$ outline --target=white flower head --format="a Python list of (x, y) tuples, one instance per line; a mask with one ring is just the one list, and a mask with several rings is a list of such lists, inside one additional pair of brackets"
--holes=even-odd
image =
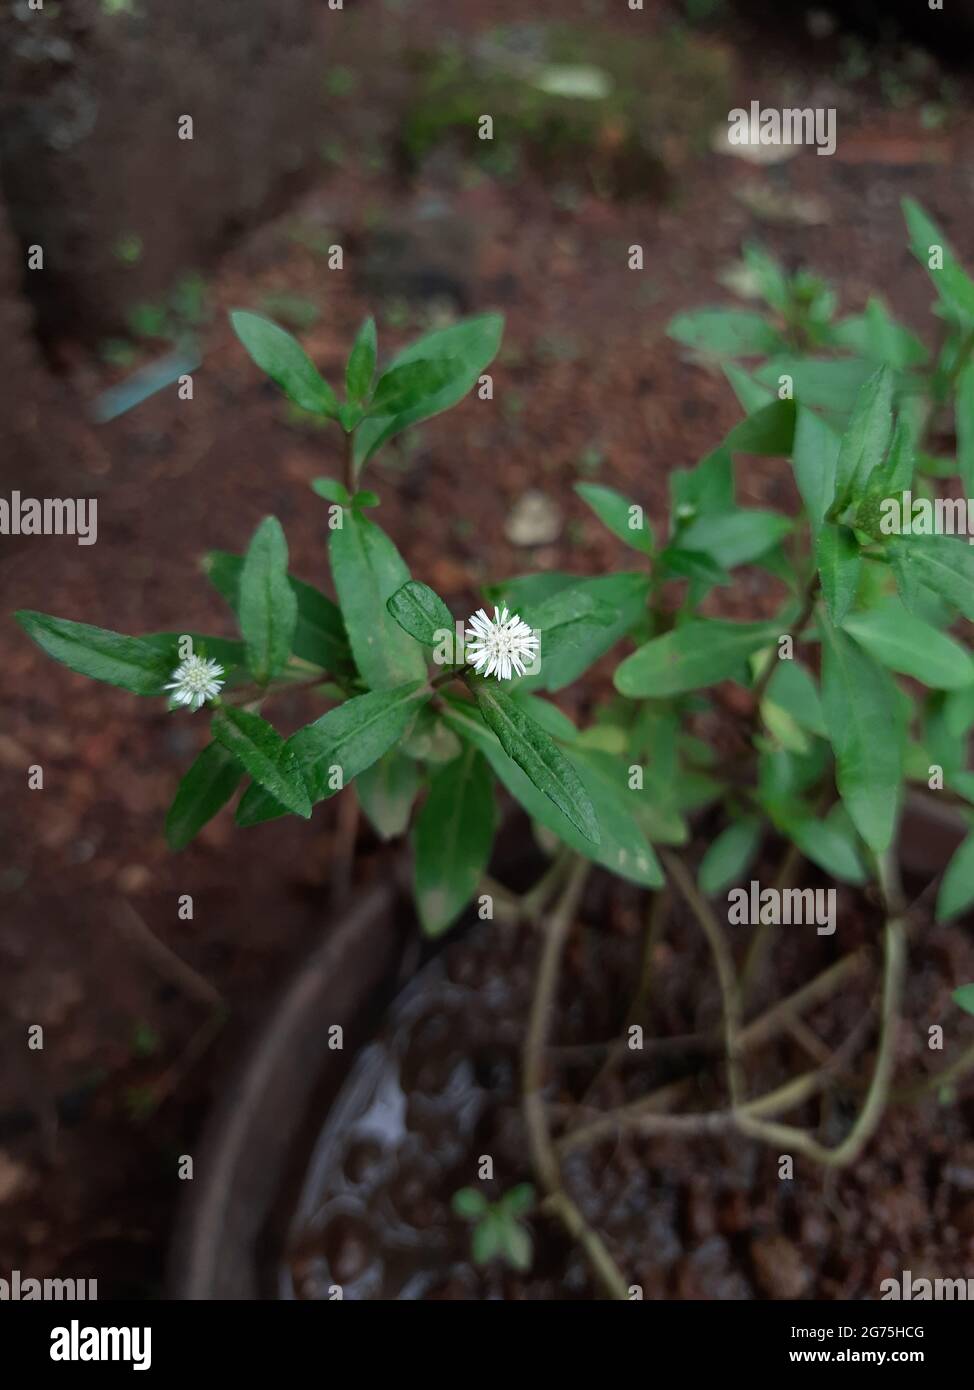
[(470, 625), (465, 634), (467, 643), (466, 658), (478, 673), (488, 677), (494, 674), (498, 680), (510, 680), (515, 673), (518, 677), (524, 674), (526, 665), (534, 661), (538, 653), (539, 638), (517, 614), (509, 615), (507, 608), (500, 610), (495, 607), (492, 621), (482, 608), (468, 620)]
[(215, 698), (223, 685), (224, 668), (218, 662), (196, 655), (190, 655), (172, 673), (172, 679), (164, 688), (173, 692), (170, 698), (173, 705), (184, 705), (196, 712), (205, 702)]

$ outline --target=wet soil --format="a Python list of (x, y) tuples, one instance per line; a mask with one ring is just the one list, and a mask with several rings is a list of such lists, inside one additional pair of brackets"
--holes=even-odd
[[(330, 1299), (339, 1284), (345, 1299), (586, 1299), (601, 1295), (583, 1256), (557, 1224), (536, 1212), (529, 1219), (535, 1256), (528, 1274), (514, 1272), (498, 1259), (478, 1268), (470, 1258), (470, 1227), (450, 1209), (453, 1192), (472, 1185), (493, 1201), (518, 1183), (532, 1181), (520, 1099), (521, 1053), (539, 942), (529, 928), (497, 922), (478, 925), (451, 945), (404, 991), (375, 1041), (362, 1051), (323, 1123), (300, 1193), (280, 1282), (283, 1297)], [(796, 1154), (793, 1177), (782, 1177), (778, 1150), (739, 1137), (683, 1139), (617, 1135), (566, 1157), (563, 1180), (588, 1222), (602, 1235), (630, 1285), (640, 1285), (645, 1298), (878, 1298), (881, 1280), (904, 1270), (966, 1278), (974, 1266), (974, 1101), (940, 1104), (936, 1095), (918, 1107), (890, 1109), (879, 1135), (860, 1162), (832, 1177)], [(628, 1050), (600, 1082), (608, 1046), (627, 1038), (628, 1007), (640, 975), (643, 899), (601, 876), (591, 882), (566, 949), (550, 1043), (547, 1092), (555, 1133), (578, 1124), (686, 1076), (692, 1082), (678, 1109), (697, 1113), (726, 1105), (722, 1064), (699, 1043), (659, 1047), (658, 1039), (708, 1034), (720, 1023), (718, 990), (699, 928), (678, 907), (655, 948), (643, 1050)], [(917, 1080), (942, 1066), (945, 1054), (927, 1048), (927, 1027), (950, 1018), (950, 982), (974, 968), (969, 931), (938, 927), (936, 941), (919, 940), (911, 954), (911, 1001), (896, 1047), (901, 1076)], [(820, 939), (809, 926), (779, 927), (754, 1015), (779, 998), (783, 980), (797, 984), (878, 935), (880, 914), (850, 890), (840, 890), (837, 933)], [(835, 1048), (870, 1008), (876, 986), (873, 970), (805, 1018), (825, 1046)], [(748, 1093), (763, 1094), (816, 1064), (792, 1038), (782, 1037), (747, 1056)], [(862, 1099), (846, 1077), (827, 1096), (787, 1115), (833, 1145), (843, 1137)], [(875, 1039), (865, 1033), (851, 1075), (867, 1076)], [(750, 927), (731, 931), (736, 950), (746, 949)], [(485, 1156), (493, 1161), (493, 1180), (479, 1181)]]

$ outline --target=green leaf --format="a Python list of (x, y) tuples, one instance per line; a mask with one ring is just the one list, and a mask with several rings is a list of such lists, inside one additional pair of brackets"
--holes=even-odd
[(854, 602), (858, 587), (862, 561), (858, 543), (853, 532), (847, 527), (825, 523), (819, 532), (816, 545), (816, 563), (819, 570), (823, 595), (832, 621), (840, 625)]
[(454, 365), (451, 375), (434, 393), (425, 395), (412, 406), (382, 414), (372, 414), (357, 428), (355, 436), (355, 463), (358, 470), (386, 440), (411, 425), (452, 407), (470, 391), (499, 349), (503, 328), (503, 317), (498, 314), (484, 314), (425, 335), (397, 356), (386, 374), (409, 363), (451, 361)]
[(333, 578), (355, 661), (362, 679), (373, 690), (391, 689), (408, 681), (424, 679), (426, 672), (426, 661), (421, 647), (398, 624), (387, 609), (387, 602), (410, 578), (408, 569), (394, 544), (378, 526), (357, 512), (350, 511), (343, 514), (343, 525), (329, 533), (329, 552)]
[(489, 1211), (474, 1229), (472, 1235), (471, 1251), (474, 1263), (480, 1266), (485, 1265), (502, 1252), (504, 1241), (504, 1230), (502, 1221), (496, 1212)]
[(965, 495), (974, 497), (974, 362), (969, 360), (960, 373), (957, 380), (955, 403), (955, 420), (957, 444), (957, 471), (961, 478)]
[(306, 818), (310, 817), (311, 805), (301, 772), (291, 749), (272, 726), (259, 716), (234, 706), (224, 705), (214, 711), (211, 727), (214, 738), (240, 761), (256, 782), (287, 810)]
[(689, 580), (700, 587), (701, 593), (714, 586), (728, 586), (731, 582), (731, 576), (710, 556), (697, 551), (688, 550), (671, 544), (662, 551), (659, 558), (664, 578), (676, 577)]
[(840, 507), (861, 494), (873, 470), (881, 464), (889, 446), (892, 430), (893, 373), (884, 365), (863, 386), (858, 396), (848, 427), (841, 440), (836, 468), (835, 506)]
[(849, 638), (826, 621), (822, 622), (822, 689), (825, 718), (836, 759), (836, 778), (838, 790), (860, 835), (875, 853), (883, 853), (891, 842), (896, 818), (901, 775), (902, 755), (895, 687), (888, 673)]
[(383, 417), (398, 416), (417, 410), (423, 418), (432, 412), (429, 408), (430, 404), (444, 388), (462, 381), (466, 375), (463, 360), (449, 357), (439, 357), (403, 362), (390, 368), (380, 377), (369, 407), (369, 415)]
[(744, 816), (730, 825), (712, 842), (701, 861), (698, 873), (698, 880), (701, 891), (708, 897), (721, 893), (727, 887), (738, 882), (754, 860), (762, 838), (761, 822), (757, 817)]
[(813, 676), (803, 664), (793, 659), (778, 661), (767, 686), (767, 698), (787, 712), (799, 726), (820, 737), (827, 738), (827, 734), (819, 691)]
[(213, 742), (205, 747), (183, 777), (167, 816), (165, 826), (167, 842), (173, 851), (182, 850), (209, 820), (223, 807), (233, 794), (243, 775), (243, 767), (234, 755), (219, 743)]
[(547, 796), (585, 838), (598, 846), (600, 839), (599, 824), (589, 797), (578, 775), (550, 738), (524, 711), (512, 697), (481, 682), (471, 682), (472, 691), (485, 722), (495, 734), (505, 752), (524, 772), (535, 786)]
[(282, 669), (290, 655), (297, 619), (297, 601), (287, 578), (288, 549), (282, 528), (276, 518), (268, 516), (258, 526), (244, 559), (240, 579), (238, 616), (247, 651), (249, 667), (258, 682), (264, 684)]
[(530, 1211), (535, 1205), (536, 1196), (534, 1186), (530, 1183), (521, 1183), (508, 1190), (503, 1196), (498, 1204), (509, 1214), (515, 1217), (523, 1215)]
[(732, 362), (725, 360), (722, 364), (722, 369), (730, 384), (740, 405), (746, 414), (751, 414), (768, 404), (774, 399), (774, 395), (767, 387), (755, 382), (751, 375)]
[(770, 550), (792, 531), (794, 523), (788, 518), (773, 512), (756, 509), (733, 509), (721, 515), (700, 516), (679, 533), (680, 548), (706, 554), (719, 566), (726, 569), (753, 562)]
[(974, 902), (974, 831), (967, 837), (955, 851), (948, 865), (939, 889), (936, 906), (936, 920), (943, 922), (967, 910)]
[[(902, 206), (909, 233), (911, 249), (918, 260), (927, 271), (941, 299), (954, 317), (966, 323), (974, 317), (974, 286), (958, 262), (953, 250), (940, 229), (913, 198), (903, 198)], [(937, 269), (931, 265), (931, 252), (935, 247), (941, 252)]]
[(974, 983), (958, 987), (952, 994), (952, 998), (955, 1003), (966, 1012), (974, 1014)]
[[(353, 661), (340, 611), (330, 599), (315, 588), (289, 576), (289, 583), (297, 603), (297, 620), (291, 646), (294, 655), (335, 674), (343, 675), (353, 670)], [(236, 613), (239, 608), (239, 587), (244, 563), (243, 558), (227, 552), (215, 551), (207, 555), (204, 564), (208, 577)]]
[(974, 681), (974, 662), (967, 650), (951, 638), (909, 611), (895, 598), (889, 598), (876, 607), (849, 615), (841, 625), (858, 644), (889, 669), (912, 677), (933, 688), (952, 690), (971, 686)]
[(466, 1187), (455, 1192), (451, 1200), (451, 1207), (454, 1213), (465, 1220), (471, 1221), (479, 1219), (488, 1209), (488, 1203), (486, 1197), (477, 1189), (470, 1187)]
[(388, 611), (404, 631), (417, 641), (426, 646), (436, 646), (443, 638), (443, 634), (454, 635), (455, 623), (452, 615), (443, 600), (428, 586), (418, 581), (409, 580), (393, 593), (387, 602)]
[(886, 546), (904, 602), (910, 607), (909, 589), (917, 584), (923, 584), (943, 596), (968, 619), (974, 620), (974, 547), (961, 537), (946, 535), (891, 536)]
[(654, 549), (654, 537), (642, 507), (632, 503), (626, 497), (612, 489), (597, 484), (577, 483), (574, 490), (592, 509), (605, 526), (616, 536), (632, 548), (645, 554), (652, 554)]
[(164, 686), (170, 679), (173, 668), (167, 655), (150, 641), (126, 636), (107, 630), (30, 610), (19, 610), (14, 615), (17, 622), (47, 655), (79, 674), (117, 686), (139, 695), (156, 696), (165, 694)]
[(574, 743), (579, 736), (578, 731), (570, 718), (566, 715), (552, 702), (533, 695), (523, 695), (518, 692), (512, 696), (524, 709), (526, 713), (550, 735), (562, 742)]
[(591, 798), (601, 833), (598, 862), (615, 874), (648, 887), (660, 887), (663, 882), (662, 870), (639, 819), (640, 803), (648, 799), (650, 793), (629, 787), (629, 766), (619, 758), (595, 749), (574, 745), (566, 749), (566, 756), (576, 770)]
[[(612, 840), (611, 833), (618, 825), (618, 812), (614, 808), (610, 824), (600, 825), (601, 839), (597, 846), (580, 833), (575, 826), (506, 754), (470, 702), (447, 697), (445, 717), (450, 727), (484, 754), (498, 779), (533, 819), (549, 829), (572, 849), (626, 879), (649, 886), (660, 886), (662, 876), (650, 846), (638, 827), (627, 825), (623, 842)], [(625, 782), (626, 766), (614, 759), (612, 800), (617, 808)], [(633, 802), (634, 813), (641, 821), (643, 811), (652, 806), (648, 790)], [(661, 817), (664, 828), (673, 829), (673, 815)], [(590, 784), (600, 788), (605, 778), (594, 776)], [(688, 836), (677, 833), (672, 842), (683, 842)], [(586, 762), (591, 761), (586, 750)]]
[(781, 400), (775, 399), (746, 418), (731, 430), (724, 441), (725, 447), (734, 452), (773, 456), (786, 456), (792, 453), (796, 413), (796, 406), (791, 398)]
[(316, 494), (333, 505), (344, 507), (351, 506), (352, 498), (344, 484), (335, 479), (324, 477), (317, 477), (311, 481), (311, 488)]
[(703, 459), (696, 467), (690, 470), (676, 470), (669, 476), (673, 515), (678, 521), (689, 520), (695, 516), (716, 515), (728, 512), (734, 505), (734, 482), (732, 454), (726, 446), (721, 446)]
[(338, 413), (337, 398), (295, 338), (265, 317), (247, 311), (237, 310), (229, 315), (235, 332), (254, 362), (275, 382), (296, 405), (310, 412), (336, 418)]
[(382, 840), (388, 841), (403, 834), (408, 826), (411, 811), (421, 780), (415, 762), (393, 747), (369, 767), (360, 772), (355, 781), (359, 801), (366, 816)]
[[(431, 696), (430, 688), (421, 682), (409, 682), (395, 689), (371, 692), (351, 699), (299, 730), (287, 740), (288, 751), (299, 768), (312, 804), (331, 797), (379, 759), (404, 735), (421, 707)], [(252, 825), (284, 814), (286, 809), (279, 801), (256, 788), (249, 788), (237, 809), (237, 822), (242, 825)]]
[(817, 534), (835, 497), (835, 476), (840, 443), (839, 436), (821, 417), (805, 407), (798, 407), (792, 457), (792, 465), (798, 489), (807, 512), (813, 535)]
[(647, 643), (622, 662), (615, 672), (614, 683), (618, 692), (630, 698), (665, 698), (708, 686), (726, 679), (739, 679), (749, 655), (781, 636), (781, 625), (776, 623), (741, 624), (719, 620), (704, 619), (692, 621)]
[(837, 880), (860, 886), (868, 880), (868, 872), (862, 861), (851, 825), (844, 827), (836, 820), (820, 820), (810, 817), (786, 817), (783, 821), (783, 829), (807, 858)]
[(784, 340), (774, 327), (762, 316), (754, 312), (716, 308), (705, 308), (675, 316), (668, 324), (666, 330), (668, 336), (700, 352), (716, 356), (741, 357), (760, 356), (765, 357), (784, 348)]
[(141, 635), (139, 640), (153, 645), (164, 658), (168, 670), (174, 670), (182, 659), (179, 653), (180, 643), (188, 636), (192, 644), (193, 654), (217, 661), (227, 671), (235, 667), (245, 667), (246, 655), (243, 643), (237, 640), (190, 632), (167, 632)]
[(849, 317), (836, 324), (833, 333), (833, 341), (838, 345), (881, 364), (885, 364), (896, 370), (904, 370), (924, 362), (928, 355), (923, 343), (910, 331), (891, 317), (884, 303), (876, 297), (870, 297), (864, 314)]
[(535, 629), (543, 631), (538, 673), (518, 680), (518, 690), (543, 689), (554, 692), (571, 683), (644, 617), (650, 584), (648, 573), (626, 573), (589, 579), (560, 572), (549, 572), (521, 577), (490, 586), (485, 591), (491, 603), (507, 607)]
[(437, 770), (432, 777), (429, 793), (417, 819), (415, 834), (415, 898), (423, 932), (429, 936), (438, 936), (454, 923), (477, 890), (489, 859), (496, 826), (492, 779), (486, 761), (476, 749), (467, 745), (459, 758)]
[(502, 1252), (509, 1265), (514, 1269), (523, 1272), (531, 1268), (533, 1257), (533, 1247), (531, 1237), (528, 1231), (516, 1221), (507, 1221), (502, 1228)]
[(782, 377), (790, 377), (798, 407), (821, 407), (837, 416), (847, 416), (854, 408), (859, 391), (874, 371), (872, 364), (859, 358), (780, 357), (763, 364), (754, 373), (756, 380), (777, 391)]
[(363, 400), (369, 392), (375, 372), (377, 353), (377, 336), (374, 318), (368, 317), (361, 326), (350, 353), (346, 367), (346, 388), (349, 399), (353, 401)]

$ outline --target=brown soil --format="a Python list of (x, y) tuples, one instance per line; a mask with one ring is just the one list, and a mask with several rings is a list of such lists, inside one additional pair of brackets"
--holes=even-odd
[[(29, 607), (134, 633), (178, 629), (230, 632), (226, 612), (197, 569), (208, 548), (239, 549), (267, 511), (284, 522), (296, 575), (326, 585), (323, 515), (306, 484), (339, 468), (335, 437), (295, 423), (226, 329), (226, 311), (284, 290), (315, 303), (322, 315), (302, 338), (325, 374), (337, 379), (350, 338), (365, 312), (376, 311), (383, 352), (416, 332), (439, 307), (502, 308), (508, 320), (492, 406), (473, 400), (409, 436), (371, 476), (384, 501), (379, 517), (418, 576), (460, 609), (486, 579), (551, 566), (597, 574), (625, 559), (570, 490), (574, 480), (594, 475), (633, 494), (662, 525), (670, 471), (699, 460), (739, 415), (724, 379), (687, 362), (663, 330), (674, 311), (728, 298), (715, 280), (750, 236), (834, 279), (850, 312), (878, 286), (898, 312), (930, 334), (926, 280), (907, 252), (897, 201), (904, 192), (922, 199), (969, 261), (970, 116), (953, 106), (946, 130), (925, 132), (916, 106), (892, 111), (871, 81), (836, 81), (829, 56), (810, 70), (808, 53), (729, 27), (740, 103), (815, 86), (815, 104), (837, 104), (846, 121), (845, 153), (821, 160), (809, 151), (768, 172), (710, 153), (685, 167), (671, 201), (608, 205), (585, 193), (569, 206), (542, 183), (463, 178), (463, 167), (432, 168), (407, 188), (351, 150), (326, 168), (301, 203), (226, 254), (207, 283), (213, 316), (192, 403), (167, 390), (93, 434), (82, 419), (96, 393), (122, 376), (67, 340), (53, 349), (76, 402), (79, 441), (51, 460), (64, 494), (100, 496), (99, 545), (83, 549), (67, 538), (24, 541), (0, 559), (4, 609)], [(338, 803), (313, 817), (239, 833), (223, 815), (180, 857), (166, 851), (161, 824), (178, 775), (205, 739), (203, 725), (53, 667), (9, 621), (0, 630), (2, 900), (0, 974), (6, 1030), (0, 1097), (0, 1269), (100, 1278), (100, 1294), (158, 1294), (179, 1183), (177, 1155), (191, 1153), (205, 1107), (290, 965), (327, 925)], [(678, 1219), (671, 1198), (646, 1210), (675, 1231), (667, 1288), (686, 1293), (736, 1275), (752, 1289), (757, 1256), (730, 1258), (727, 1231)], [(207, 1046), (210, 1010), (156, 970), (151, 956), (115, 925), (120, 900), (221, 993), (231, 1020)], [(542, 490), (564, 514), (559, 539), (542, 547), (516, 548), (503, 533), (509, 512), (528, 486)], [(780, 461), (740, 460), (740, 501), (788, 508), (794, 491)], [(793, 1202), (772, 1183), (752, 1239), (802, 1238), (801, 1267), (824, 1265), (796, 1215), (781, 1228), (773, 1213)], [(917, 1116), (895, 1120), (869, 1163), (918, 1164)], [(378, 283), (365, 274), (378, 227), (410, 235), (398, 293), (395, 260)], [(482, 6), (443, 2), (423, 9), (430, 35), (485, 26)], [(727, 611), (754, 617), (775, 602), (766, 578), (745, 570), (727, 598)], [(794, 194), (816, 199), (817, 226), (754, 213), (756, 187), (779, 218), (795, 216)], [(699, 1150), (693, 1167), (710, 1193), (723, 1190), (722, 1157)], [(845, 1290), (865, 1235), (853, 1232), (829, 1277)], [(359, 834), (354, 883), (376, 872), (377, 848), (366, 829)], [(323, 237), (347, 246), (346, 270), (332, 273), (312, 245)], [(298, 695), (280, 711), (286, 729), (313, 717), (310, 702)], [(386, 9), (381, 28), (386, 63), (394, 60), (398, 20)], [(638, 278), (626, 268), (626, 248), (643, 243), (647, 268)], [(705, 1272), (713, 1239), (717, 1274), (672, 1272), (695, 1254)], [(45, 1025), (44, 1052), (26, 1050), (26, 1027)], [(490, 24), (520, 17), (514, 2), (491, 7)], [(43, 764), (44, 791), (27, 791), (25, 769)], [(566, 706), (582, 713), (595, 687), (566, 694)], [(446, 226), (466, 251), (445, 267)], [(867, 1243), (874, 1263), (856, 1279), (872, 1279), (884, 1238)], [(6, 485), (30, 492), (24, 477), (5, 465)], [(181, 894), (193, 895), (193, 920), (176, 915)], [(660, 1154), (640, 1182), (662, 1183)], [(794, 985), (789, 957), (781, 964), (781, 987)], [(333, 40), (321, 66), (341, 60)], [(924, 1189), (900, 1176), (913, 1201)]]
[[(532, 1180), (520, 1101), (521, 1049), (535, 975), (537, 939), (526, 927), (478, 923), (421, 974), (401, 998), (375, 1043), (363, 1052), (328, 1114), (301, 1192), (284, 1273), (291, 1297), (329, 1299), (337, 1283), (346, 1299), (421, 1298), (587, 1299), (602, 1294), (581, 1252), (553, 1221), (533, 1213), (534, 1260), (528, 1275), (518, 1275), (497, 1260), (479, 1269), (470, 1260), (470, 1227), (450, 1210), (453, 1192), (472, 1185), (493, 1201), (516, 1184)], [(793, 1178), (780, 1177), (778, 1150), (737, 1137), (696, 1139), (617, 1135), (566, 1157), (565, 1186), (591, 1226), (604, 1237), (628, 1284), (642, 1286), (644, 1299), (879, 1298), (881, 1281), (910, 1268), (916, 1277), (965, 1277), (974, 1265), (974, 1179), (971, 1099), (940, 1107), (935, 1096), (917, 1107), (892, 1109), (863, 1159), (832, 1176), (796, 1155)], [(576, 1109), (581, 1100), (600, 1110), (631, 1102), (681, 1077), (696, 1077), (679, 1108), (695, 1114), (726, 1106), (722, 1062), (698, 1048), (632, 1051), (592, 1090), (607, 1054), (597, 1043), (619, 1043), (640, 973), (644, 897), (601, 876), (592, 882), (567, 946), (550, 1040), (547, 1103), (575, 1124), (594, 1117)], [(673, 913), (653, 957), (646, 1039), (699, 1035), (719, 1027), (720, 1000), (702, 933), (682, 908)], [(935, 945), (921, 942), (911, 956), (910, 1018), (900, 1033), (897, 1061), (913, 1081), (942, 1065), (942, 1056), (926, 1047), (927, 1020), (946, 1017), (952, 982), (974, 968), (974, 951), (965, 928), (941, 928)], [(753, 1013), (779, 999), (783, 980), (795, 987), (851, 949), (877, 940), (879, 911), (840, 889), (839, 933), (823, 939), (807, 926), (778, 926), (767, 980)], [(858, 981), (805, 1019), (821, 1042), (836, 1048), (869, 1010), (875, 975)], [(816, 1063), (787, 1036), (747, 1056), (748, 1095), (765, 1094)], [(851, 1085), (840, 1083), (828, 1096), (788, 1115), (788, 1122), (817, 1127), (825, 1143), (839, 1143), (862, 1100)], [(851, 1071), (865, 1077), (872, 1060), (868, 1033)], [(493, 1160), (493, 1182), (477, 1180), (484, 1155)], [(731, 937), (746, 948), (751, 928), (736, 928)]]

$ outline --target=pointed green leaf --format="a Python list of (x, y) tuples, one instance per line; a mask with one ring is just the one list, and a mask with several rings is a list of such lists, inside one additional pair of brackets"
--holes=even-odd
[(856, 885), (866, 883), (869, 874), (862, 861), (852, 826), (837, 820), (821, 820), (809, 817), (785, 817), (781, 826), (806, 857), (839, 881)]
[(762, 836), (761, 823), (757, 817), (745, 816), (734, 822), (718, 835), (706, 851), (699, 867), (698, 880), (701, 891), (708, 897), (714, 896), (733, 884), (738, 883), (753, 861), (760, 845)]
[[(292, 644), (293, 655), (337, 675), (345, 675), (353, 669), (352, 656), (340, 611), (330, 599), (313, 587), (289, 576), (288, 581), (297, 603), (297, 619)], [(206, 556), (204, 567), (210, 580), (236, 613), (239, 609), (239, 591), (244, 559), (227, 552), (213, 551)]]
[(382, 840), (390, 840), (403, 834), (408, 825), (413, 804), (420, 785), (420, 776), (415, 762), (393, 747), (369, 767), (360, 772), (355, 781), (356, 790), (364, 813)]
[(444, 411), (459, 402), (474, 386), (499, 349), (503, 328), (503, 316), (490, 313), (463, 320), (447, 328), (427, 333), (397, 356), (385, 375), (408, 363), (453, 361), (454, 367), (441, 386), (402, 409), (394, 408), (382, 414), (371, 413), (355, 432), (355, 462), (357, 471), (386, 440), (410, 425)]
[(839, 436), (816, 412), (800, 406), (797, 412), (792, 461), (796, 483), (806, 509), (813, 534), (817, 534), (835, 497), (835, 478), (840, 442)]
[(259, 716), (235, 706), (224, 705), (214, 711), (211, 727), (214, 738), (240, 761), (256, 782), (287, 810), (306, 818), (311, 815), (311, 805), (301, 772), (290, 748), (273, 727)]
[(422, 648), (398, 624), (387, 609), (387, 600), (410, 579), (408, 568), (390, 538), (374, 523), (354, 510), (343, 513), (342, 526), (329, 533), (329, 552), (333, 578), (355, 661), (362, 679), (373, 690), (391, 689), (408, 681), (424, 679), (426, 672), (426, 662)]
[(616, 536), (632, 548), (646, 554), (652, 554), (654, 550), (654, 539), (652, 530), (641, 506), (631, 503), (625, 496), (610, 488), (595, 484), (577, 483), (574, 490), (592, 509), (605, 526)]
[(912, 677), (933, 688), (951, 690), (970, 687), (974, 681), (974, 663), (969, 652), (958, 643), (906, 609), (899, 600), (890, 597), (874, 608), (848, 615), (842, 625), (858, 644), (889, 669)]
[(716, 356), (741, 357), (759, 356), (764, 357), (781, 350), (785, 344), (779, 333), (766, 318), (754, 312), (719, 308), (704, 308), (676, 315), (667, 325), (666, 332), (673, 339), (700, 352)]
[(955, 851), (948, 865), (939, 889), (936, 906), (936, 917), (938, 921), (944, 921), (965, 911), (974, 904), (974, 833), (972, 831)]
[(892, 432), (892, 406), (894, 377), (890, 369), (883, 365), (863, 386), (858, 396), (848, 427), (841, 440), (836, 468), (835, 504), (841, 506), (858, 497), (865, 488), (872, 470), (882, 463), (888, 449)]
[(483, 1193), (473, 1187), (467, 1187), (459, 1190), (453, 1194), (451, 1201), (451, 1207), (454, 1213), (465, 1220), (477, 1220), (488, 1210), (487, 1200)]
[(295, 338), (266, 317), (238, 309), (229, 315), (235, 332), (253, 360), (285, 393), (301, 409), (335, 418), (338, 412), (337, 398)]
[(614, 681), (617, 691), (630, 698), (665, 698), (708, 686), (726, 679), (740, 679), (748, 657), (781, 636), (781, 625), (776, 623), (741, 624), (719, 620), (704, 619), (692, 621), (647, 643), (622, 662), (616, 671)]
[(430, 791), (417, 819), (415, 834), (415, 898), (424, 933), (436, 937), (453, 924), (476, 892), (490, 856), (496, 825), (492, 777), (483, 756), (474, 748), (467, 745), (459, 758), (438, 769), (431, 778)]
[(679, 535), (679, 545), (683, 549), (702, 553), (710, 557), (718, 566), (728, 569), (755, 561), (770, 550), (793, 530), (794, 524), (791, 519), (770, 511), (758, 509), (732, 509), (722, 514), (703, 516), (692, 521)]
[(239, 621), (247, 650), (249, 667), (258, 683), (266, 683), (282, 669), (290, 655), (297, 619), (297, 601), (289, 582), (287, 573), (288, 549), (282, 528), (276, 518), (268, 516), (258, 526), (244, 559), (239, 587)]
[(120, 687), (138, 695), (157, 696), (165, 693), (164, 687), (171, 677), (172, 667), (168, 654), (150, 641), (126, 636), (115, 632), (30, 610), (20, 610), (13, 615), (21, 627), (52, 659), (87, 677)]
[(511, 696), (481, 682), (471, 682), (472, 689), (485, 722), (496, 735), (505, 752), (588, 840), (597, 846), (600, 839), (599, 824), (589, 797), (578, 775), (548, 735), (531, 719)]
[(731, 430), (724, 441), (725, 447), (733, 452), (738, 452), (770, 456), (788, 456), (792, 453), (796, 415), (796, 408), (794, 400), (786, 398), (773, 400), (747, 417)]
[(953, 1001), (961, 1008), (968, 1013), (974, 1014), (974, 984), (969, 984), (959, 987), (953, 992), (952, 997)]
[(822, 624), (822, 690), (825, 718), (836, 759), (836, 779), (839, 791), (859, 834), (876, 853), (883, 853), (892, 841), (903, 767), (895, 686), (887, 672), (843, 633), (824, 620)]
[(910, 607), (909, 589), (918, 584), (925, 585), (944, 597), (968, 619), (974, 620), (974, 546), (957, 536), (945, 535), (892, 536), (886, 546), (905, 603)]
[[(432, 694), (429, 687), (420, 682), (409, 682), (395, 689), (373, 692), (352, 698), (296, 732), (287, 741), (288, 752), (299, 769), (312, 804), (331, 797), (379, 759), (405, 734), (419, 710)], [(258, 788), (249, 788), (237, 809), (237, 822), (242, 825), (252, 825), (284, 814), (287, 808), (280, 804), (281, 799)]]
[(816, 545), (816, 563), (820, 573), (822, 592), (832, 621), (840, 625), (852, 606), (857, 592), (862, 562), (858, 543), (853, 532), (847, 527), (825, 523), (819, 532)]
[(359, 401), (367, 395), (370, 389), (375, 371), (377, 352), (377, 336), (374, 318), (369, 317), (363, 323), (356, 338), (349, 356), (346, 368), (346, 390), (351, 401)]
[(199, 831), (229, 800), (242, 778), (244, 769), (234, 754), (217, 742), (212, 742), (205, 747), (183, 777), (166, 818), (166, 837), (170, 848), (175, 851), (183, 849)]
[[(662, 874), (651, 847), (640, 828), (644, 811), (651, 807), (653, 793), (647, 788), (643, 793), (634, 793), (631, 813), (627, 802), (623, 807), (626, 822), (622, 840), (613, 839), (613, 833), (621, 828), (620, 798), (629, 795), (627, 785), (628, 766), (619, 759), (609, 759), (611, 770), (599, 768), (585, 749), (586, 768), (576, 763), (580, 776), (584, 775), (593, 802), (611, 797), (613, 810), (605, 824), (600, 823), (600, 843), (596, 845), (585, 837), (504, 751), (499, 742), (470, 702), (447, 697), (444, 717), (451, 728), (466, 742), (470, 742), (484, 754), (498, 779), (532, 819), (549, 829), (576, 852), (630, 881), (651, 887), (661, 886)], [(671, 828), (673, 816), (661, 818), (665, 828)], [(674, 843), (686, 841), (687, 836), (677, 834), (672, 837)], [(605, 786), (607, 780), (612, 782), (611, 790)], [(569, 752), (574, 756), (579, 750), (572, 748)]]
[(418, 581), (409, 580), (393, 593), (387, 602), (388, 611), (403, 630), (417, 641), (426, 646), (434, 646), (443, 639), (443, 633), (454, 635), (455, 623), (453, 617), (443, 600), (428, 586)]

